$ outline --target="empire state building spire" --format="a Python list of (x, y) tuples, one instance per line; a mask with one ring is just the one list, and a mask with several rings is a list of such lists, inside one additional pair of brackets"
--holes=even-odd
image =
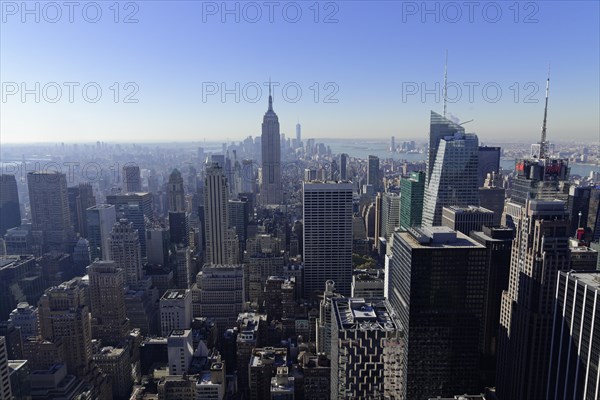
[(276, 205), (281, 204), (282, 200), (281, 169), (280, 130), (278, 118), (272, 107), (272, 97), (271, 82), (269, 79), (269, 92), (268, 109), (264, 116), (262, 126), (261, 144), (262, 148), (262, 169), (261, 192), (261, 201), (263, 205)]
[(269, 90), (268, 107), (268, 111), (273, 111), (272, 102), (273, 102), (272, 99), (271, 82), (271, 80), (269, 80)]

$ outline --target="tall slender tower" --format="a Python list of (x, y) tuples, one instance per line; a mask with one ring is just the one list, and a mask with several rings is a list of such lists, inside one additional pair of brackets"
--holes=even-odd
[(548, 144), (546, 132), (549, 78), (546, 90), (546, 102), (542, 127), (541, 142), (532, 145), (532, 152), (531, 157), (517, 160), (515, 168), (515, 176), (511, 182), (511, 186), (503, 215), (503, 224), (513, 227), (517, 224), (521, 211), (530, 200), (558, 200), (565, 201), (566, 206), (569, 194), (569, 174), (568, 159), (551, 158), (548, 153)]
[(184, 182), (180, 172), (178, 169), (174, 169), (171, 174), (169, 178), (168, 185), (168, 206), (170, 212), (185, 212), (185, 203)]
[(298, 145), (301, 143), (301, 124), (298, 122), (296, 125), (296, 138)]
[(272, 101), (271, 88), (269, 88), (269, 98), (268, 109), (263, 118), (261, 139), (262, 151), (262, 171), (261, 194), (261, 201), (263, 205), (276, 205), (282, 203), (281, 166), (280, 129), (278, 118), (272, 107)]
[(228, 218), (228, 187), (226, 178), (221, 167), (217, 163), (213, 163), (206, 166), (206, 173), (204, 195), (205, 225), (206, 241), (207, 264), (227, 264), (227, 256)]

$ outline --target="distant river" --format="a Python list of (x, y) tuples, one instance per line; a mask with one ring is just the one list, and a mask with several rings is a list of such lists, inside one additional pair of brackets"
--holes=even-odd
[[(369, 155), (374, 155), (383, 158), (391, 158), (397, 160), (405, 160), (411, 162), (425, 161), (426, 157), (425, 153), (421, 154), (417, 153), (393, 153), (389, 152), (389, 143), (381, 141), (361, 141), (355, 142), (331, 140), (322, 140), (322, 142), (331, 147), (332, 152), (335, 154), (345, 153), (353, 157), (367, 159)], [(589, 176), (590, 171), (595, 171), (600, 173), (600, 166), (582, 164), (570, 163), (571, 175)], [(515, 160), (507, 159), (501, 160), (501, 168), (506, 171), (510, 171), (514, 170), (515, 164)]]

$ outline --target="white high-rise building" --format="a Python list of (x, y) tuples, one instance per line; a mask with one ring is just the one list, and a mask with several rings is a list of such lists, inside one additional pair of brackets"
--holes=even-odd
[(180, 330), (183, 329), (189, 329), (191, 325), (192, 315), (192, 297), (190, 289), (171, 289), (166, 291), (160, 300), (160, 314), (161, 332), (164, 337), (168, 337), (174, 329)]
[(169, 375), (182, 375), (186, 374), (191, 363), (193, 354), (193, 341), (192, 332), (189, 328), (184, 330), (173, 330), (167, 338), (168, 360)]
[(141, 255), (141, 248), (139, 240), (138, 232), (133, 228), (133, 224), (126, 219), (122, 219), (115, 223), (109, 240), (110, 244), (110, 260), (114, 261), (118, 267), (124, 270), (127, 285), (136, 286), (139, 281), (143, 279), (143, 273)]
[(444, 136), (438, 141), (437, 151), (428, 181), (425, 188), (422, 223), (425, 227), (441, 225), (443, 207), (450, 206), (460, 206), (465, 207), (470, 205), (479, 206), (478, 181), (478, 137), (474, 134), (464, 134), (461, 130), (451, 135)]
[(211, 163), (206, 166), (206, 171), (204, 201), (206, 245), (206, 251), (207, 263), (214, 264), (223, 264), (227, 263), (228, 255), (228, 248), (227, 244), (228, 232), (228, 192), (227, 181), (222, 168), (216, 163)]
[(86, 212), (88, 235), (90, 250), (90, 258), (92, 262), (97, 259), (110, 260), (109, 239), (113, 226), (116, 222), (116, 209), (114, 205), (106, 204), (98, 204), (87, 209)]
[(304, 233), (303, 238), (305, 282), (304, 291), (307, 298), (321, 294), (326, 281), (333, 280), (339, 293), (343, 295), (349, 296), (351, 292), (352, 270), (352, 244), (353, 186), (351, 182), (322, 182), (315, 181), (303, 183), (303, 199)]
[(281, 141), (278, 117), (273, 110), (271, 92), (269, 92), (269, 98), (268, 109), (263, 118), (261, 139), (262, 153), (261, 203), (264, 205), (276, 205), (282, 203), (281, 162), (281, 152), (280, 143)]

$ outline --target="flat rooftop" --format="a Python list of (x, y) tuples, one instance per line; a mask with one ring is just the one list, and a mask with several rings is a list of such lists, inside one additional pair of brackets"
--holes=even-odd
[(161, 298), (161, 300), (180, 300), (185, 298), (188, 293), (186, 289), (168, 289)]
[(466, 235), (462, 233), (445, 226), (433, 226), (435, 227), (415, 228), (411, 228), (406, 232), (398, 232), (399, 235), (415, 249), (436, 248), (485, 248), (485, 247)]
[(575, 279), (590, 287), (600, 291), (600, 271), (578, 272), (572, 271), (567, 274), (573, 279)]
[(391, 317), (390, 309), (387, 302), (382, 300), (368, 301), (362, 298), (332, 298), (332, 304), (333, 310), (341, 330), (373, 330), (392, 331), (400, 329)]

